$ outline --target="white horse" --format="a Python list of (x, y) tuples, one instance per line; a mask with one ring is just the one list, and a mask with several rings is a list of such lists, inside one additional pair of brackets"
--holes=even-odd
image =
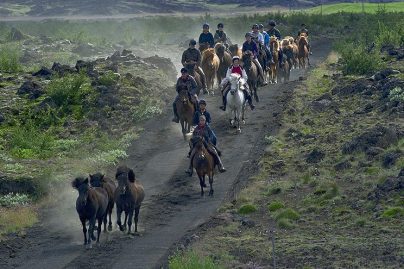
[[(240, 117), (244, 125), (245, 121), (244, 122), (245, 103), (245, 99), (243, 91), (240, 89), (241, 85), (244, 85), (244, 81), (238, 73), (232, 73), (229, 79), (230, 85), (230, 90), (226, 97), (227, 103), (228, 108), (230, 112), (230, 125), (237, 127), (238, 132), (241, 133), (240, 122)], [(237, 126), (234, 125), (237, 121)]]

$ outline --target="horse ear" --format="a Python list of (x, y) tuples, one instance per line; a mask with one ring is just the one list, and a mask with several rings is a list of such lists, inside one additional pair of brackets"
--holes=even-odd
[(87, 177), (83, 182), (84, 184), (88, 184), (89, 183), (89, 179)]
[(128, 180), (131, 182), (135, 182), (135, 174), (133, 170), (131, 169), (129, 169), (128, 176)]
[(89, 174), (89, 177), (90, 179), (93, 178), (93, 175)]
[(106, 174), (101, 174), (101, 180), (103, 180), (105, 175)]
[(75, 178), (71, 183), (72, 187), (75, 189), (79, 188), (78, 187), (78, 178)]

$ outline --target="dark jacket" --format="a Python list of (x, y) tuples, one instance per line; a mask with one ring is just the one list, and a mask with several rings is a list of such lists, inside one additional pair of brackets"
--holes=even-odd
[(179, 92), (179, 89), (184, 86), (187, 87), (189, 93), (192, 95), (196, 94), (197, 86), (197, 84), (195, 80), (192, 76), (188, 75), (186, 79), (184, 81), (180, 76), (177, 80), (176, 87), (176, 91)]
[(211, 143), (216, 146), (217, 140), (217, 139), (214, 133), (211, 129), (208, 124), (205, 124), (205, 125), (202, 129), (199, 125), (195, 128), (193, 132), (193, 136), (200, 136), (204, 137), (204, 138), (207, 143)]
[(213, 33), (207, 32), (209, 33), (204, 33), (202, 32), (199, 37), (199, 41), (198, 39), (199, 44), (204, 43), (209, 43), (210, 47), (213, 48), (214, 46), (214, 38), (212, 34)]
[(252, 43), (248, 43), (248, 41), (246, 41), (243, 43), (242, 50), (243, 53), (249, 50), (250, 51), (253, 53), (254, 57), (257, 57), (258, 53), (258, 49), (257, 44), (253, 41), (250, 42)]
[(220, 42), (222, 42), (226, 44), (228, 43), (227, 36), (227, 34), (223, 31), (216, 30), (214, 37), (214, 41), (215, 43)]
[(190, 61), (195, 61), (198, 66), (200, 66), (201, 62), (201, 54), (199, 50), (195, 48), (189, 48), (183, 52), (181, 62), (185, 67), (185, 62)]
[(267, 32), (271, 38), (271, 36), (276, 36), (278, 40), (281, 40), (281, 34), (279, 30), (275, 28), (271, 29), (273, 30), (268, 30)]
[(194, 125), (197, 125), (199, 122), (199, 118), (202, 114), (203, 115), (206, 117), (206, 122), (209, 124), (211, 124), (211, 118), (210, 114), (206, 109), (203, 113), (199, 110), (197, 110), (194, 115), (193, 122)]

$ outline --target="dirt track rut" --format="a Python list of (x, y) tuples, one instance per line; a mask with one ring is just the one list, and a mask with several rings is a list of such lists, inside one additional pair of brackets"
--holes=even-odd
[[(146, 199), (139, 218), (140, 236), (127, 236), (116, 230), (108, 234), (102, 234), (100, 246), (94, 245), (92, 250), (86, 251), (82, 245), (82, 234), (81, 227), (74, 208), (76, 194), (71, 191), (65, 192), (62, 206), (44, 210), (42, 223), (29, 230), (24, 238), (19, 237), (4, 243), (0, 248), (0, 268), (7, 268), (140, 268), (160, 268), (169, 248), (189, 231), (197, 227), (211, 217), (237, 181), (244, 181), (256, 170), (260, 152), (256, 150), (263, 145), (263, 138), (266, 134), (276, 132), (279, 124), (277, 114), (281, 115), (283, 106), (296, 85), (300, 83), (297, 79), (304, 74), (302, 70), (292, 70), (291, 83), (272, 85), (258, 89), (261, 101), (252, 113), (249, 109), (246, 113), (246, 125), (242, 127), (242, 134), (236, 134), (234, 129), (229, 128), (226, 114), (218, 109), (220, 103), (219, 96), (202, 96), (208, 103), (208, 107), (213, 119), (213, 127), (218, 137), (219, 147), (223, 152), (223, 161), (228, 171), (222, 174), (216, 173), (214, 181), (214, 197), (200, 197), (199, 182), (195, 174), (191, 179), (184, 173), (189, 161), (186, 157), (189, 145), (182, 138), (179, 126), (171, 122), (171, 109), (161, 116), (146, 123), (145, 130), (129, 151), (130, 157), (125, 163), (135, 168), (135, 173), (145, 187)], [(324, 60), (330, 48), (326, 43), (317, 47), (311, 60), (313, 64)]]

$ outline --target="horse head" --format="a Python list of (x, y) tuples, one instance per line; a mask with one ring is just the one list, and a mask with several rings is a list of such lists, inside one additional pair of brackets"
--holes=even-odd
[(91, 186), (96, 187), (102, 187), (102, 186), (104, 182), (104, 174), (98, 173), (97, 173), (92, 175), (92, 174), (89, 175), (90, 181)]
[(208, 48), (204, 50), (202, 54), (202, 59), (210, 60), (214, 60), (213, 59), (215, 55), (216, 54), (214, 49), (212, 48)]
[(302, 33), (299, 38), (298, 42), (299, 46), (307, 46), (308, 44), (307, 38), (306, 34)]
[[(129, 189), (129, 184), (131, 181), (132, 178), (134, 182), (134, 175), (133, 170), (125, 166), (119, 166), (117, 169), (117, 171), (115, 177), (118, 182), (117, 192), (121, 195), (125, 195), (128, 193)], [(133, 177), (132, 175), (133, 173)]]
[(220, 42), (218, 43), (216, 43), (215, 47), (215, 51), (216, 53), (219, 57), (223, 57), (224, 56), (225, 48), (224, 44)]
[(189, 102), (189, 98), (188, 89), (184, 86), (185, 87), (181, 87), (179, 93), (179, 99), (184, 105), (188, 103)]
[(241, 77), (240, 75), (236, 73), (232, 73), (229, 80), (230, 82), (230, 91), (231, 95), (233, 95), (239, 90), (240, 86), (240, 81)]
[(194, 140), (192, 141), (196, 148), (197, 149), (199, 150), (203, 148), (204, 146), (204, 140), (203, 136), (197, 135), (198, 136), (194, 136), (192, 139)]
[(77, 199), (77, 203), (81, 206), (83, 207), (86, 206), (88, 198), (89, 192), (90, 187), (88, 178), (79, 177), (74, 179), (72, 183), (72, 187), (78, 190), (79, 194), (79, 196)]
[(253, 55), (251, 51), (247, 51), (243, 54), (242, 59), (244, 66), (244, 67), (248, 72), (251, 69), (252, 65), (252, 59)]

